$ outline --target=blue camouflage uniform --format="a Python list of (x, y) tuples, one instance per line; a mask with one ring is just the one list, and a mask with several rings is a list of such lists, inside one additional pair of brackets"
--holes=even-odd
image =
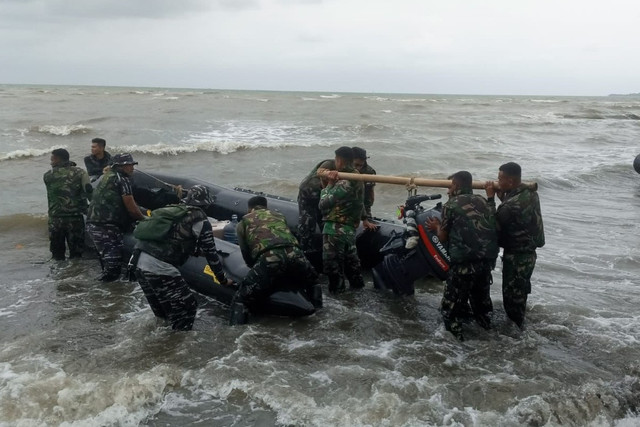
[(113, 167), (102, 178), (95, 190), (87, 213), (87, 230), (90, 235), (99, 254), (103, 267), (104, 275), (112, 277), (119, 276), (121, 270), (123, 242), (123, 233), (131, 226), (132, 221), (122, 199), (123, 196), (132, 195), (132, 184), (130, 178)]
[(217, 253), (211, 225), (204, 211), (197, 206), (171, 205), (151, 212), (152, 218), (163, 210), (182, 211), (182, 215), (177, 217), (167, 235), (144, 240), (134, 233), (138, 240), (135, 249), (140, 251), (136, 267), (136, 277), (155, 316), (169, 321), (174, 330), (190, 330), (193, 325), (197, 309), (197, 302), (193, 293), (177, 268), (185, 263), (190, 255), (200, 254), (204, 255), (217, 280), (222, 284), (227, 281), (220, 259)]

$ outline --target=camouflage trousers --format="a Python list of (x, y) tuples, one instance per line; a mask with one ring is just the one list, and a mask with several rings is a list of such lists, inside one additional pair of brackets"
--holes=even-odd
[(318, 207), (319, 201), (319, 196), (316, 198), (309, 198), (299, 195), (298, 200), (299, 214), (297, 231), (301, 249), (306, 252), (316, 249), (314, 244), (318, 225), (322, 230), (322, 215)]
[(531, 291), (531, 278), (536, 262), (537, 256), (534, 251), (529, 253), (505, 253), (502, 258), (503, 266), (502, 276), (503, 280), (502, 290), (504, 306), (507, 316), (517, 324), (521, 329), (524, 322), (527, 299)]
[(122, 262), (123, 236), (123, 232), (118, 226), (110, 224), (98, 224), (88, 223), (86, 228), (99, 254), (103, 269), (106, 274), (120, 274)]
[(49, 217), (48, 226), (50, 245), (50, 249), (53, 259), (58, 260), (64, 260), (66, 251), (65, 242), (69, 249), (69, 258), (76, 258), (81, 256), (84, 249), (85, 229), (84, 217), (80, 216), (72, 216), (68, 217)]
[(153, 312), (156, 317), (170, 321), (173, 330), (191, 330), (195, 319), (197, 308), (197, 301), (185, 280), (180, 276), (174, 276), (158, 275), (138, 269), (136, 271), (136, 277)]
[(322, 256), (324, 273), (329, 277), (329, 288), (330, 292), (341, 292), (346, 288), (344, 283), (345, 277), (349, 282), (351, 288), (360, 288), (364, 286), (364, 281), (361, 272), (360, 260), (357, 253), (355, 232), (346, 230), (341, 227), (335, 227), (336, 234), (323, 234), (323, 249)]
[(468, 308), (470, 303), (472, 313), (478, 324), (487, 329), (491, 326), (488, 314), (494, 310), (490, 296), (490, 287), (493, 282), (490, 267), (482, 269), (478, 269), (469, 273), (462, 273), (453, 268), (448, 276), (440, 309), (446, 329), (459, 339), (463, 340), (462, 325), (468, 314)]
[(272, 293), (279, 290), (296, 290), (309, 293), (317, 281), (318, 274), (299, 248), (295, 247), (272, 248), (263, 253), (242, 281), (238, 294), (251, 311), (255, 311), (266, 298)]

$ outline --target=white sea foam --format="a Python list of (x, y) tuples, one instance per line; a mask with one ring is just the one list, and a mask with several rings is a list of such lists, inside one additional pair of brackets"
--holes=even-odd
[(42, 356), (25, 356), (18, 364), (12, 365), (8, 363), (0, 364), (0, 408), (2, 409), (4, 421), (17, 425), (27, 425), (50, 424), (70, 426), (138, 425), (152, 414), (160, 410), (164, 395), (168, 387), (174, 387), (180, 384), (182, 372), (166, 365), (158, 365), (145, 372), (123, 376), (117, 373), (68, 374), (60, 364), (51, 361)]
[(40, 126), (35, 129), (37, 132), (42, 133), (58, 136), (67, 136), (72, 134), (81, 133), (85, 133), (90, 132), (91, 128), (81, 124), (79, 125), (46, 125)]
[(54, 149), (59, 148), (67, 148), (66, 144), (59, 146), (54, 146), (44, 149), (40, 149), (32, 148), (16, 150), (5, 154), (0, 154), (0, 161), (9, 160), (32, 157), (36, 157), (48, 154)]

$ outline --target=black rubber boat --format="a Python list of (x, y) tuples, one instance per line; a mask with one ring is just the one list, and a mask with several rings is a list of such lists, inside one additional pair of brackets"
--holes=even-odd
[[(448, 268), (448, 255), (434, 234), (426, 230), (424, 222), (428, 216), (439, 215), (439, 207), (425, 211), (419, 203), (437, 196), (415, 196), (407, 199), (404, 211), (415, 210), (421, 244), (413, 250), (404, 250), (407, 234), (405, 226), (396, 222), (376, 218), (375, 222), (379, 227), (376, 232), (358, 230), (357, 239), (358, 252), (363, 268), (373, 268), (374, 284), (378, 289), (390, 290), (400, 295), (411, 294), (414, 280), (431, 275), (444, 279)], [(223, 239), (223, 227), (235, 214), (240, 219), (247, 211), (247, 201), (257, 194), (267, 197), (269, 208), (281, 212), (285, 217), (290, 228), (296, 233), (298, 218), (298, 206), (296, 201), (282, 197), (240, 188), (231, 189), (198, 179), (136, 170), (134, 176), (134, 196), (141, 208), (154, 209), (178, 201), (174, 191), (169, 187), (179, 185), (187, 189), (197, 184), (206, 186), (215, 198), (215, 203), (206, 210), (213, 223), (217, 247), (221, 254), (225, 272), (235, 281), (239, 283), (249, 270), (242, 257), (238, 246)], [(213, 276), (203, 257), (190, 257), (180, 270), (193, 290), (228, 305), (231, 301), (235, 289), (214, 283)], [(306, 316), (315, 312), (313, 305), (298, 292), (280, 291), (273, 294), (264, 307), (264, 314), (288, 316)], [(135, 244), (135, 239), (130, 232), (125, 235), (125, 248), (129, 253)], [(322, 241), (320, 230), (317, 230), (316, 243), (317, 253), (320, 254)], [(318, 259), (312, 261), (317, 266)]]

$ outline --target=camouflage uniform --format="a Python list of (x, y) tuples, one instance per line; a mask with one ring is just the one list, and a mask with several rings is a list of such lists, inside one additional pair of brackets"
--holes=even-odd
[(108, 275), (119, 275), (121, 268), (123, 240), (123, 232), (130, 226), (132, 221), (122, 199), (123, 196), (132, 195), (131, 180), (124, 174), (119, 172), (115, 169), (112, 169), (105, 174), (95, 190), (87, 213), (87, 230), (90, 235), (99, 254), (103, 267), (104, 273)]
[(58, 166), (55, 166), (44, 174), (43, 179), (47, 189), (48, 207), (48, 225), (50, 244), (50, 250), (54, 259), (59, 260), (65, 260), (65, 239), (69, 249), (69, 258), (81, 257), (84, 247), (84, 220), (82, 215), (86, 213), (87, 207), (87, 201), (91, 195), (91, 188), (88, 175), (85, 171), (75, 166), (74, 162), (66, 162)]
[(198, 207), (183, 205), (172, 205), (152, 212), (152, 217), (160, 210), (183, 208), (183, 217), (176, 219), (167, 236), (158, 236), (158, 240), (138, 240), (135, 249), (141, 251), (137, 262), (136, 277), (155, 316), (169, 320), (174, 330), (191, 330), (195, 318), (198, 302), (177, 268), (185, 263), (190, 255), (202, 253), (206, 258), (211, 269), (220, 283), (225, 283), (227, 279), (217, 252), (211, 225), (204, 211)]
[(494, 209), (483, 196), (473, 194), (471, 189), (462, 189), (455, 192), (443, 207), (441, 228), (448, 233), (447, 247), (451, 260), (450, 269), (441, 305), (441, 311), (446, 329), (462, 340), (462, 322), (470, 300), (474, 317), (481, 326), (489, 329), (490, 323), (488, 313), (492, 312), (493, 308), (490, 296), (490, 286), (492, 282), (491, 271), (494, 267), (498, 252), (495, 215)]
[[(360, 269), (360, 261), (357, 254), (355, 234), (363, 212), (364, 185), (361, 181), (339, 180), (332, 186), (328, 186), (322, 189), (319, 207), (323, 214), (323, 268), (329, 279), (329, 292), (342, 292), (345, 288), (344, 279), (346, 275), (352, 288), (362, 288), (364, 284)], [(353, 167), (347, 167), (341, 172), (358, 173)]]
[[(372, 219), (372, 213), (371, 209), (374, 202), (374, 190), (375, 182), (364, 182), (364, 196), (363, 203), (364, 207), (362, 219)], [(369, 174), (374, 175), (377, 173), (367, 162), (360, 173), (365, 174)]]
[[(312, 296), (312, 289), (317, 280), (317, 274), (315, 270), (299, 247), (298, 242), (288, 227), (285, 218), (281, 213), (269, 210), (262, 206), (256, 206), (252, 211), (243, 216), (237, 227), (238, 240), (244, 260), (251, 269), (242, 282), (238, 294), (244, 303), (252, 310), (256, 310), (264, 299), (277, 290), (299, 290), (307, 293), (308, 298)], [(296, 286), (303, 285), (299, 288), (291, 287), (293, 282)]]
[[(503, 197), (502, 203), (498, 206), (496, 214), (499, 245), (504, 248), (503, 259), (503, 304), (508, 317), (521, 327), (524, 321), (528, 295), (531, 291), (531, 284), (530, 280), (536, 263), (536, 249), (545, 245), (544, 231), (538, 194), (522, 183), (520, 186), (507, 193)], [(489, 201), (495, 205), (496, 201)]]
[(300, 182), (298, 197), (299, 214), (298, 227), (298, 236), (302, 250), (306, 252), (314, 250), (314, 238), (318, 225), (322, 231), (322, 214), (318, 206), (320, 199), (320, 193), (322, 189), (321, 179), (317, 174), (317, 170), (321, 168), (332, 170), (336, 169), (334, 160), (324, 160), (316, 165), (310, 173)]
[(103, 171), (106, 166), (110, 166), (112, 161), (111, 156), (107, 151), (104, 151), (104, 157), (101, 159), (97, 159), (93, 154), (89, 155), (84, 158), (84, 162), (89, 176), (94, 180), (100, 176), (103, 175)]

